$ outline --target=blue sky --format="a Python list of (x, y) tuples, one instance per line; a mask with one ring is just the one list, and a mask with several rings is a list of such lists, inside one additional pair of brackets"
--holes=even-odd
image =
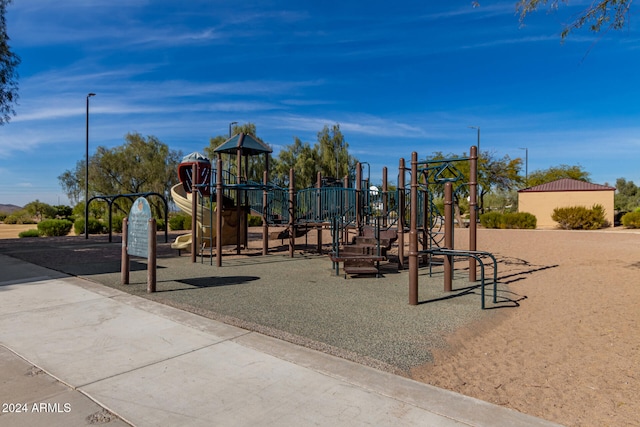
[(529, 172), (562, 164), (582, 166), (596, 183), (614, 183), (620, 176), (640, 185), (640, 129), (639, 40), (635, 18), (625, 30), (595, 35), (581, 30), (561, 44), (559, 34), (565, 23), (590, 1), (576, 1), (554, 13), (537, 12), (520, 25), (514, 1), (480, 1), (480, 7), (472, 7), (471, 1), (305, 1), (127, 0), (15, 0), (6, 13), (12, 49), (21, 57), (18, 113), (8, 125), (0, 126), (0, 203), (22, 205), (36, 199), (52, 204), (69, 203), (56, 178), (84, 158), (86, 94), (97, 93), (90, 101), (90, 153), (99, 145), (110, 147), (122, 144), (128, 131), (152, 135), (184, 154), (203, 150), (212, 136), (227, 134), (230, 121), (255, 123), (260, 137), (278, 150), (292, 143), (296, 136), (312, 145), (323, 126), (339, 123), (354, 157), (370, 164), (373, 183), (380, 180), (383, 165), (394, 178), (400, 157), (409, 159), (413, 150), (423, 158), (436, 151), (461, 154), (477, 141), (474, 126), (481, 127), (481, 149), (497, 156), (524, 157), (526, 147), (529, 153)]

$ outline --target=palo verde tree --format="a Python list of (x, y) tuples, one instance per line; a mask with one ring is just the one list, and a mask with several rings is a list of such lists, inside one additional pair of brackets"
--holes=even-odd
[[(89, 158), (89, 198), (98, 195), (109, 195), (154, 192), (161, 194), (168, 198), (171, 185), (177, 182), (177, 167), (183, 153), (171, 149), (154, 136), (144, 137), (137, 133), (130, 133), (125, 136), (125, 144), (110, 149), (103, 146), (97, 147), (96, 153)], [(74, 170), (68, 170), (61, 174), (58, 178), (63, 190), (72, 202), (76, 203), (84, 196), (83, 191), (85, 183), (85, 161), (78, 161)], [(161, 214), (163, 206), (150, 198), (150, 203), (156, 214)], [(128, 210), (131, 202), (121, 199), (119, 207), (125, 214)]]
[[(561, 33), (561, 37), (563, 40), (573, 31), (587, 26), (591, 32), (598, 32), (602, 30), (618, 30), (624, 28), (628, 21), (632, 0), (593, 0), (591, 4), (584, 9), (574, 17), (572, 22), (566, 26)], [(553, 10), (558, 9), (561, 3), (569, 3), (568, 0), (518, 0), (516, 7), (517, 11), (520, 15), (520, 21), (523, 22), (527, 16), (541, 7), (546, 6)]]
[(20, 63), (20, 58), (11, 49), (9, 45), (9, 37), (6, 30), (6, 9), (11, 0), (0, 0), (0, 125), (7, 123), (12, 115), (15, 115), (14, 104), (16, 104), (18, 99), (18, 77), (17, 68)]

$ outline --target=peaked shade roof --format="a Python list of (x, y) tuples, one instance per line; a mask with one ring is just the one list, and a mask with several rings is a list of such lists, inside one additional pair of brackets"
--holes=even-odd
[(256, 155), (266, 153), (272, 153), (272, 149), (264, 143), (258, 140), (249, 134), (239, 133), (230, 138), (213, 151), (217, 153), (235, 154), (239, 148), (244, 155)]
[(519, 193), (528, 192), (557, 192), (580, 191), (615, 191), (614, 187), (607, 186), (568, 178), (558, 180), (532, 187), (523, 189), (518, 191)]

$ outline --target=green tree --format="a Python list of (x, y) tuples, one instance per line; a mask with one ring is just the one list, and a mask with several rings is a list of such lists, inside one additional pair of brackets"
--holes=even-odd
[[(109, 195), (154, 192), (162, 194), (168, 198), (171, 186), (177, 182), (177, 166), (182, 156), (180, 152), (173, 150), (153, 136), (144, 137), (137, 133), (130, 133), (125, 136), (125, 144), (110, 149), (103, 146), (97, 147), (96, 153), (89, 158), (89, 198), (96, 195)], [(80, 189), (84, 189), (85, 167), (84, 161), (78, 161), (75, 170), (71, 171), (67, 170), (58, 177), (60, 184), (70, 200), (77, 202), (82, 193)], [(122, 211), (127, 212), (131, 202), (119, 199), (118, 205)], [(163, 207), (155, 200), (149, 201), (157, 215)]]
[(545, 170), (537, 170), (529, 174), (527, 185), (531, 187), (566, 178), (590, 182), (589, 176), (590, 174), (583, 169), (582, 166), (571, 166), (562, 164), (564, 165), (553, 166)]
[[(561, 38), (564, 39), (573, 31), (588, 25), (589, 31), (598, 32), (602, 29), (610, 30), (612, 29), (617, 30), (622, 29), (626, 25), (630, 10), (632, 0), (598, 0), (591, 2), (591, 4), (575, 16), (570, 24), (566, 25), (561, 34)], [(548, 6), (553, 10), (557, 9), (561, 3), (568, 3), (568, 0), (518, 0), (516, 7), (517, 11), (520, 15), (520, 21), (523, 22), (527, 15), (535, 11), (542, 6)]]
[(0, 125), (7, 123), (12, 115), (16, 115), (13, 106), (18, 101), (18, 77), (17, 68), (20, 63), (19, 56), (12, 52), (8, 42), (10, 39), (6, 31), (6, 9), (11, 0), (0, 0)]
[(54, 207), (48, 204), (41, 202), (37, 199), (29, 203), (22, 208), (37, 221), (41, 221), (45, 219), (53, 219), (56, 217), (57, 211)]
[(640, 188), (633, 183), (633, 181), (627, 181), (623, 178), (618, 178), (616, 181), (616, 193), (614, 197), (614, 208), (619, 211), (628, 212), (632, 211), (638, 207), (640, 207)]
[(317, 137), (318, 143), (318, 151), (320, 163), (319, 170), (323, 176), (340, 179), (346, 176), (353, 176), (357, 165), (357, 159), (349, 155), (348, 150), (349, 146), (341, 132), (339, 124), (335, 124), (330, 128), (325, 125), (323, 129), (319, 132)]
[[(484, 211), (484, 200), (485, 196), (493, 191), (502, 192), (508, 192), (513, 190), (521, 184), (522, 180), (520, 173), (522, 165), (522, 159), (518, 158), (512, 159), (506, 155), (500, 159), (490, 152), (484, 151), (478, 160), (478, 192), (479, 204), (478, 208), (482, 214)], [(455, 194), (458, 199), (457, 204), (462, 203), (462, 199), (466, 199), (469, 195), (470, 169), (470, 161), (458, 161), (450, 164), (458, 170), (462, 177), (454, 185)], [(440, 152), (436, 152), (430, 159), (432, 161), (447, 159), (459, 159), (469, 157), (465, 152), (462, 156), (452, 154), (444, 155)], [(453, 177), (453, 174), (447, 175), (448, 170), (440, 176), (443, 178)], [(441, 196), (442, 189), (434, 189), (436, 195)]]
[(283, 187), (288, 187), (289, 183), (289, 172), (293, 167), (295, 175), (295, 185), (296, 189), (308, 188), (315, 184), (319, 161), (319, 154), (316, 147), (311, 147), (309, 143), (305, 143), (295, 136), (293, 144), (288, 146), (280, 151), (278, 157), (274, 162), (272, 182)]
[(315, 186), (318, 171), (324, 177), (335, 177), (354, 176), (358, 160), (349, 154), (348, 145), (338, 123), (330, 128), (326, 125), (317, 135), (317, 143), (312, 146), (306, 142), (302, 142), (298, 137), (294, 137), (294, 143), (281, 150), (277, 158), (274, 162), (274, 181), (280, 186), (289, 186), (289, 170), (293, 167), (295, 175), (295, 188), (300, 189)]

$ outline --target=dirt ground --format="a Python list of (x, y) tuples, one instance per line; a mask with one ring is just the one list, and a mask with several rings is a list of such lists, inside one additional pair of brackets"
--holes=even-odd
[[(436, 355), (434, 363), (413, 370), (412, 376), (417, 380), (511, 408), (569, 426), (640, 426), (640, 279), (640, 234), (622, 230), (589, 232), (549, 230), (478, 230), (478, 249), (491, 251), (501, 256), (500, 281), (506, 284), (515, 271), (529, 271), (525, 279), (509, 283), (514, 299), (519, 300), (519, 308), (500, 310), (491, 322), (458, 332), (449, 338), (450, 348)], [(465, 231), (460, 231), (457, 237), (465, 238)]]
[[(640, 288), (640, 233), (621, 229), (583, 232), (552, 230), (480, 230), (478, 234), (478, 249), (493, 252), (499, 260), (499, 282), (508, 287), (517, 307), (498, 308), (489, 320), (458, 331), (447, 338), (450, 347), (435, 354), (435, 362), (412, 369), (411, 375), (414, 379), (569, 426), (640, 426)], [(467, 248), (467, 230), (456, 229), (456, 247)], [(7, 226), (0, 224), (0, 238), (17, 237), (8, 233)]]
[(0, 223), (0, 239), (4, 239), (17, 238), (20, 232), (29, 230), (33, 229), (37, 229), (37, 224), (17, 224), (13, 225), (5, 224)]

